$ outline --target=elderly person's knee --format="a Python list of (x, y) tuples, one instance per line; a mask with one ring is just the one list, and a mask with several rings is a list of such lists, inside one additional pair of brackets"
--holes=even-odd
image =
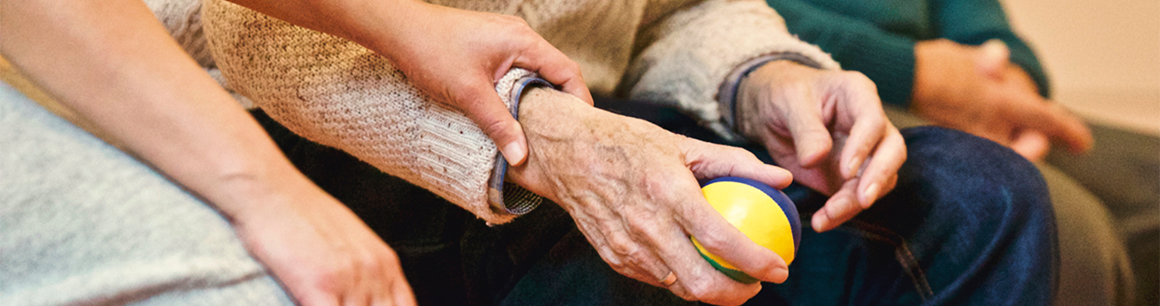
[(965, 199), (988, 200), (984, 202), (967, 203), (972, 210), (994, 210), (1051, 217), (1052, 212), (1045, 182), (1039, 171), (1034, 165), (1011, 150), (988, 140), (955, 130), (935, 127), (918, 127), (903, 130), (909, 153), (908, 166), (902, 169), (900, 175), (912, 176), (916, 182), (931, 188), (923, 188), (929, 197), (957, 202), (953, 197)]

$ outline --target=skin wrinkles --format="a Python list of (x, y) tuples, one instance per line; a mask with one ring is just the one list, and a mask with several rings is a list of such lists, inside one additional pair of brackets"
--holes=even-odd
[(709, 206), (701, 194), (697, 179), (730, 175), (748, 177), (779, 187), (787, 186), (791, 177), (785, 170), (762, 163), (743, 149), (709, 144), (671, 133), (643, 120), (621, 116), (593, 108), (571, 96), (547, 89), (533, 89), (524, 95), (519, 116), (529, 142), (530, 154), (526, 164), (508, 169), (512, 181), (555, 202), (567, 211), (604, 261), (618, 273), (656, 286), (671, 271), (679, 280), (666, 288), (684, 299), (727, 305), (740, 304), (757, 293), (761, 285), (738, 283), (714, 269), (698, 255), (689, 238), (694, 236), (711, 251), (739, 264), (743, 271), (766, 281), (783, 282), (787, 274), (784, 261), (774, 253), (753, 243)]
[(742, 81), (737, 103), (738, 130), (749, 139), (764, 144), (776, 162), (794, 174), (795, 180), (831, 197), (810, 223), (816, 231), (826, 231), (841, 224), (893, 189), (897, 176), (897, 171), (906, 158), (905, 145), (898, 130), (886, 120), (876, 93), (876, 88), (868, 78), (856, 72), (815, 69), (785, 60), (765, 64), (754, 71)]

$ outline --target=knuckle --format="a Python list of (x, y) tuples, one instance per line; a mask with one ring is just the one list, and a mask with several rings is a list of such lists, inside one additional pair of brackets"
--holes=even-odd
[(637, 252), (637, 247), (632, 243), (626, 239), (615, 239), (610, 242), (610, 247), (614, 253), (619, 258), (627, 259), (628, 261), (632, 261), (631, 255)]
[(653, 261), (651, 256), (649, 256), (649, 253), (640, 248), (637, 248), (624, 255), (626, 256), (628, 262), (637, 267), (643, 267), (647, 264)]
[(581, 66), (576, 62), (570, 59), (567, 60), (568, 63), (567, 68), (569, 72), (575, 74), (576, 77), (582, 77), (581, 74)]
[(518, 28), (525, 28), (530, 29), (530, 28), (525, 19), (516, 16), (510, 15), (500, 15), (500, 18), (505, 22), (509, 24)]
[(626, 227), (633, 235), (649, 235), (654, 232), (658, 225), (654, 217), (656, 212), (651, 209), (642, 207), (634, 212), (629, 212), (626, 217)]
[(868, 77), (864, 74), (860, 72), (854, 71), (844, 71), (843, 75), (846, 80), (856, 86), (857, 88), (874, 89), (876, 90), (876, 85), (873, 80)]
[(731, 154), (742, 160), (749, 161), (757, 161), (759, 160), (756, 155), (751, 152), (747, 150), (734, 147), (722, 146), (726, 151), (726, 153)]
[[(484, 133), (494, 138), (502, 138), (507, 135), (507, 131), (509, 126), (505, 121), (499, 118), (479, 118), (479, 121), (481, 121), (480, 125)], [(497, 144), (499, 147), (505, 144)]]
[(712, 230), (700, 234), (696, 237), (698, 242), (707, 250), (716, 254), (721, 255), (721, 251), (728, 249), (726, 241), (727, 241), (719, 231)]
[(343, 280), (349, 279), (344, 273), (334, 268), (326, 268), (320, 271), (317, 271), (308, 278), (308, 283), (322, 293), (327, 294), (337, 293)]
[(386, 265), (383, 258), (373, 253), (368, 253), (360, 257), (359, 270), (364, 271), (377, 271), (385, 267)]
[(615, 256), (610, 256), (604, 260), (614, 271), (623, 274), (631, 273), (631, 269), (629, 269), (627, 264), (619, 257)]

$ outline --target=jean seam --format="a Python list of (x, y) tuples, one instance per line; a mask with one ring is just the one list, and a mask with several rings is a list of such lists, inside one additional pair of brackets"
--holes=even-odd
[(924, 301), (929, 300), (934, 294), (925, 275), (925, 273), (905, 241), (901, 236), (886, 228), (862, 221), (855, 220), (851, 220), (849, 228), (855, 231), (865, 238), (887, 242), (895, 246), (895, 257), (903, 269), (911, 279), (916, 291)]

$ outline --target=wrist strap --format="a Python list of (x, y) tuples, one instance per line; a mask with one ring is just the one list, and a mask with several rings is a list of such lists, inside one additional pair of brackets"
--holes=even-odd
[[(515, 184), (506, 184), (504, 180), (508, 164), (502, 154), (497, 154), (491, 177), (488, 183), (488, 192), (487, 196), (489, 204), (494, 208), (501, 208), (512, 215), (521, 215), (530, 212), (542, 203), (543, 198)], [(509, 110), (514, 119), (518, 120), (519, 106), (522, 95), (526, 90), (539, 87), (554, 88), (552, 84), (541, 78), (534, 76), (526, 76), (519, 79), (513, 87), (510, 96)]]

